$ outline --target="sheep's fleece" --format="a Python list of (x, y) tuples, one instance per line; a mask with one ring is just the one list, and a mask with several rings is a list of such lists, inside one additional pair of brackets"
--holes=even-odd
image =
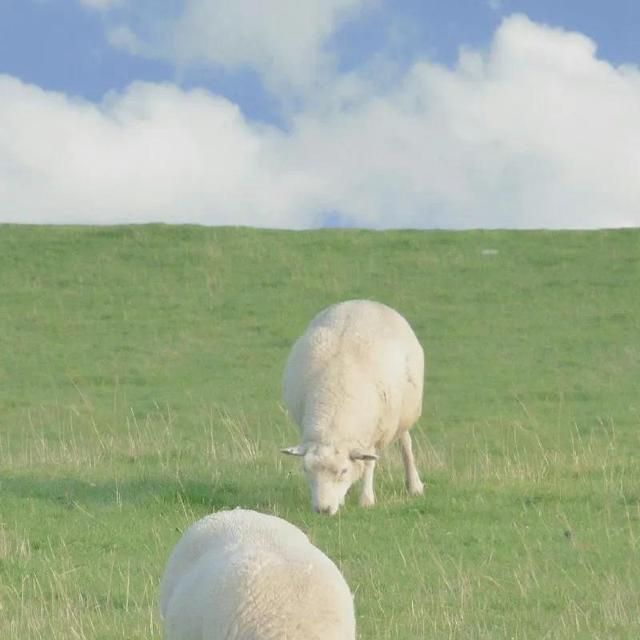
[(164, 622), (165, 640), (355, 640), (355, 619), (352, 595), (346, 582), (334, 563), (310, 542), (305, 534), (292, 524), (280, 518), (238, 508), (206, 516), (188, 529), (175, 547), (167, 565), (161, 587), (161, 611)]

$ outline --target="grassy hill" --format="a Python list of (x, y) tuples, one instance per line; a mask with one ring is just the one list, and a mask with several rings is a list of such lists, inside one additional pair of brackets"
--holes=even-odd
[[(640, 636), (640, 321), (640, 231), (574, 232), (373, 232), (342, 230), (291, 232), (185, 227), (64, 228), (0, 226), (0, 639), (132, 639), (160, 637), (156, 591), (167, 556), (184, 528), (207, 512), (239, 505), (281, 515), (301, 527), (341, 568), (355, 594), (361, 639), (636, 638)], [(394, 447), (384, 453), (377, 476), (377, 508), (362, 510), (355, 490), (340, 515), (332, 519), (314, 514), (299, 462), (278, 453), (280, 447), (297, 443), (297, 431), (284, 414), (280, 400), (280, 378), (289, 348), (316, 312), (335, 301), (369, 297), (396, 307), (412, 324), (427, 353), (425, 413), (414, 431), (418, 463), (428, 488), (424, 498), (406, 497), (399, 451)]]

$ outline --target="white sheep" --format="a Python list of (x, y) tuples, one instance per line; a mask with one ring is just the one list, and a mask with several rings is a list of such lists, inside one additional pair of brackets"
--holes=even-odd
[(311, 543), (302, 531), (283, 519), (249, 510), (236, 509), (206, 516), (190, 527), (176, 545), (167, 564), (161, 587), (161, 611), (164, 622), (165, 640), (355, 640), (355, 620), (352, 594), (341, 573), (332, 561)]
[(285, 453), (304, 457), (304, 469), (310, 485), (313, 510), (334, 515), (343, 503), (348, 489), (364, 474), (361, 505), (370, 506), (375, 503), (373, 483), (374, 468), (380, 450), (396, 439), (401, 443), (408, 490), (411, 495), (421, 495), (424, 488), (416, 469), (409, 430), (421, 416), (424, 368), (423, 350), (408, 322), (393, 309), (380, 303), (366, 300), (353, 300), (334, 305), (319, 313), (293, 347), (286, 365), (283, 383), (285, 404), (301, 431), (302, 444), (281, 450)]

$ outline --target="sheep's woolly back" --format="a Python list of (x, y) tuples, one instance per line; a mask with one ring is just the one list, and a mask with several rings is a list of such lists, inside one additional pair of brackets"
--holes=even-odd
[(337, 440), (359, 442), (364, 446), (383, 447), (413, 425), (421, 415), (424, 368), (423, 350), (408, 322), (398, 312), (383, 304), (366, 300), (353, 300), (334, 305), (319, 313), (312, 321), (304, 334), (294, 345), (286, 365), (283, 384), (285, 404), (302, 430), (303, 440), (334, 444)]
[(161, 588), (161, 610), (165, 625), (165, 640), (353, 640), (355, 636), (355, 622), (352, 597), (346, 582), (333, 562), (309, 542), (305, 534), (288, 522), (276, 517), (240, 509), (209, 515), (190, 527), (175, 547), (167, 565)]

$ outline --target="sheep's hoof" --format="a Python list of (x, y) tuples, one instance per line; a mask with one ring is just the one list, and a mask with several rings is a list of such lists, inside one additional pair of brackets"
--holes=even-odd
[(375, 504), (375, 496), (373, 495), (362, 495), (360, 501), (360, 505), (365, 508), (374, 506)]
[(424, 484), (419, 481), (418, 482), (412, 483), (408, 487), (408, 491), (411, 496), (419, 496), (424, 494)]

